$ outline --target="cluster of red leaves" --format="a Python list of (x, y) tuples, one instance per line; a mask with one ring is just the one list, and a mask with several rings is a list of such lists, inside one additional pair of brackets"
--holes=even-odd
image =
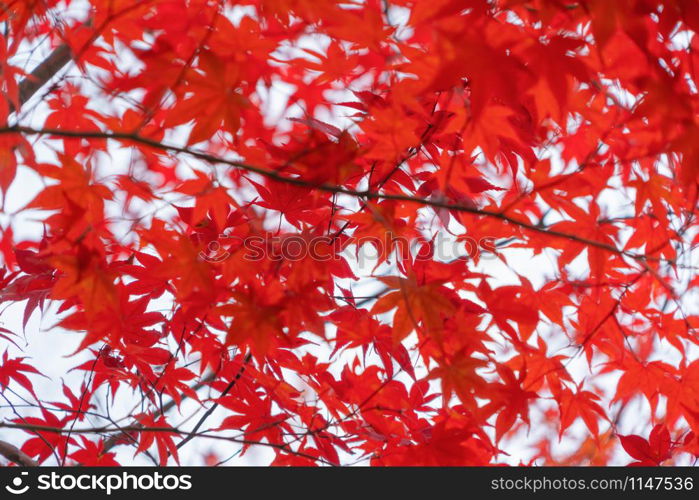
[[(50, 301), (58, 305), (56, 327), (75, 333), (77, 367), (86, 382), (78, 393), (65, 388), (65, 401), (48, 403), (39, 390), (49, 385), (26, 356), (8, 356), (16, 337), (4, 328), (0, 388), (7, 403), (21, 389), (40, 411), (16, 409), (11, 424), (29, 433), (21, 449), (34, 458), (87, 465), (114, 465), (116, 451), (131, 446), (138, 456), (156, 448), (159, 463), (178, 460), (178, 449), (205, 430), (246, 450), (256, 444), (270, 448), (276, 465), (342, 464), (366, 460), (375, 465), (476, 465), (500, 463), (526, 448), (533, 464), (607, 464), (622, 447), (638, 464), (659, 466), (699, 452), (699, 318), (683, 298), (697, 291), (691, 252), (697, 243), (699, 6), (691, 0), (402, 0), (350, 2), (331, 0), (93, 0), (70, 18), (69, 0), (6, 2), (0, 20), (8, 27), (0, 38), (0, 183), (4, 206), (17, 202), (19, 172), (43, 179), (38, 194), (2, 219), (0, 302), (23, 303), (23, 327)], [(43, 98), (22, 102), (19, 81), (25, 79), (22, 52), (68, 45), (76, 65), (43, 89)], [(459, 241), (491, 241), (498, 259), (439, 259), (435, 247), (435, 232), (450, 233)], [(415, 252), (393, 243), (379, 248), (368, 277), (345, 249), (361, 238), (386, 242), (395, 236), (420, 242)], [(548, 257), (553, 265), (537, 285), (504, 246)], [(139, 411), (122, 427), (94, 406), (105, 397), (115, 412), (139, 399)], [(285, 241), (312, 243), (313, 252), (294, 259), (271, 251)], [(31, 238), (14, 236), (25, 217), (39, 218), (44, 228)], [(27, 344), (50, 342), (53, 332), (29, 331)], [(271, 242), (252, 261), (246, 240)], [(516, 282), (501, 283), (493, 268), (507, 265)], [(648, 440), (624, 433), (629, 428), (651, 430)], [(173, 407), (195, 413), (179, 419)], [(538, 435), (525, 437), (534, 420)]]

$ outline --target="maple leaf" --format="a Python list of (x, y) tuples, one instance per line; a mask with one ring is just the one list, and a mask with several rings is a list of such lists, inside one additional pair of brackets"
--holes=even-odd
[(648, 440), (636, 435), (620, 435), (619, 438), (622, 446), (627, 453), (638, 461), (628, 464), (634, 466), (659, 466), (663, 462), (671, 457), (671, 438), (668, 430), (663, 424), (657, 424), (651, 431)]
[[(58, 95), (49, 101), (49, 105), (53, 111), (46, 118), (46, 128), (59, 129), (80, 130), (95, 131), (99, 130), (95, 119), (101, 117), (97, 112), (89, 108), (90, 101), (87, 97), (80, 94), (76, 86), (72, 84), (67, 84)], [(81, 141), (64, 140), (65, 152), (68, 157), (74, 157), (80, 150)]]
[(63, 386), (63, 393), (69, 402), (68, 404), (61, 402), (53, 402), (52, 404), (56, 407), (70, 412), (72, 419), (76, 421), (83, 421), (87, 416), (87, 412), (95, 408), (95, 405), (91, 404), (90, 401), (91, 395), (86, 385), (83, 382), (77, 395), (64, 383)]
[(393, 338), (395, 343), (400, 342), (414, 329), (440, 342), (445, 319), (455, 312), (461, 304), (474, 304), (469, 301), (462, 301), (444, 284), (448, 282), (460, 282), (474, 275), (458, 261), (448, 264), (427, 259), (434, 254), (434, 242), (429, 242), (421, 245), (414, 256), (407, 253), (402, 256), (400, 267), (406, 277), (383, 277), (379, 278), (391, 291), (378, 299), (371, 310), (371, 314), (381, 314), (397, 308), (393, 320)]
[(240, 126), (240, 110), (248, 102), (237, 89), (241, 82), (240, 67), (234, 60), (223, 60), (216, 54), (210, 51), (204, 50), (199, 55), (200, 64), (199, 71), (194, 71), (191, 77), (193, 83), (198, 87), (198, 91), (188, 99), (183, 100), (177, 104), (169, 116), (169, 124), (177, 124), (195, 120), (194, 125), (188, 139), (188, 144), (195, 144), (210, 138), (219, 128), (223, 124), (225, 130), (234, 135)]
[[(491, 289), (486, 280), (482, 280), (479, 290), (481, 296), (486, 303), (488, 311), (493, 317), (494, 322), (513, 339), (521, 337), (526, 340), (534, 330), (539, 320), (539, 316), (537, 310), (529, 305), (530, 296), (526, 295), (523, 289), (519, 287), (507, 286)], [(519, 327), (520, 335), (510, 326), (509, 321), (515, 322)]]
[(433, 335), (443, 327), (443, 317), (451, 314), (455, 309), (452, 303), (441, 290), (442, 285), (430, 283), (419, 284), (415, 276), (407, 278), (386, 277), (380, 279), (393, 290), (379, 299), (371, 310), (371, 314), (379, 314), (396, 309), (393, 321), (393, 339), (396, 344), (401, 341), (414, 329), (424, 328), (428, 335)]
[(52, 429), (57, 429), (56, 431), (42, 430), (25, 430), (31, 433), (33, 437), (24, 442), (22, 449), (26, 454), (32, 457), (37, 457), (38, 461), (42, 462), (54, 454), (59, 460), (63, 458), (69, 445), (75, 444), (75, 439), (67, 434), (61, 431), (71, 417), (70, 415), (64, 417), (60, 419), (51, 412), (42, 407), (41, 410), (42, 417), (26, 417), (14, 419), (13, 422), (29, 426), (36, 426), (40, 428), (44, 427)]
[(606, 413), (598, 403), (600, 397), (593, 392), (582, 390), (580, 384), (575, 392), (565, 387), (559, 392), (555, 396), (558, 402), (561, 422), (559, 433), (559, 440), (567, 428), (580, 416), (592, 434), (597, 437), (599, 433), (598, 418), (606, 418)]
[(521, 353), (509, 360), (507, 364), (514, 370), (525, 370), (526, 374), (523, 385), (533, 391), (537, 391), (547, 383), (550, 389), (555, 393), (560, 386), (562, 381), (572, 381), (572, 378), (566, 369), (563, 363), (566, 357), (562, 355), (550, 356), (547, 355), (547, 347), (545, 342), (540, 336), (537, 340), (538, 348), (534, 348), (528, 345), (522, 347)]
[[(220, 429), (232, 429), (245, 430), (245, 439), (250, 442), (259, 441), (265, 438), (272, 442), (279, 442), (283, 430), (289, 427), (283, 423), (289, 418), (285, 415), (272, 413), (272, 402), (270, 398), (262, 399), (258, 394), (252, 393), (248, 402), (242, 401), (235, 396), (219, 399), (220, 404), (238, 414), (226, 417), (221, 424)], [(247, 442), (243, 447), (243, 453), (251, 444)]]
[(186, 382), (195, 378), (195, 374), (189, 370), (183, 367), (175, 367), (172, 361), (163, 368), (162, 372), (158, 375), (154, 386), (159, 391), (164, 391), (171, 396), (178, 406), (181, 402), (183, 396), (191, 398), (198, 402), (199, 399), (195, 391), (190, 388)]
[[(31, 148), (21, 136), (16, 136), (8, 135), (0, 138), (0, 191), (7, 193), (16, 176), (18, 164), (17, 159), (18, 152), (23, 158), (23, 160), (33, 166), (34, 164), (33, 150)], [(3, 204), (6, 200), (6, 194), (3, 197)]]
[(9, 358), (7, 349), (3, 354), (0, 366), (0, 386), (7, 388), (12, 380), (28, 391), (35, 397), (34, 387), (31, 381), (25, 374), (26, 372), (44, 376), (33, 366), (24, 362), (25, 357), (15, 358)]
[(535, 392), (526, 390), (522, 383), (526, 377), (526, 371), (522, 369), (516, 377), (512, 370), (506, 366), (498, 366), (497, 370), (503, 382), (491, 386), (487, 389), (491, 402), (483, 408), (483, 412), (488, 415), (498, 412), (495, 423), (496, 441), (500, 440), (506, 432), (511, 429), (518, 416), (529, 426), (529, 400), (539, 397)]
[(452, 357), (441, 361), (438, 366), (431, 371), (429, 375), (429, 379), (437, 379), (441, 382), (443, 396), (447, 402), (454, 392), (465, 405), (473, 404), (473, 396), (474, 392), (484, 390), (487, 384), (483, 377), (475, 371), (488, 365), (487, 361), (476, 357), (466, 355), (466, 353), (458, 353)]
[(318, 212), (319, 203), (314, 198), (310, 189), (282, 183), (271, 183), (265, 187), (250, 180), (263, 200), (255, 203), (259, 206), (280, 212), (289, 223), (300, 229), (302, 222), (313, 224), (320, 222), (322, 219), (322, 212)]
[(254, 300), (252, 296), (240, 293), (236, 295), (236, 304), (227, 306), (223, 310), (224, 314), (232, 316), (233, 320), (229, 328), (225, 343), (245, 346), (249, 344), (258, 355), (263, 355), (270, 351), (276, 340), (283, 335), (283, 324), (280, 320), (279, 316), (283, 308), (280, 297), (272, 295), (266, 300), (259, 296)]
[(115, 453), (111, 452), (105, 452), (103, 439), (96, 442), (91, 441), (84, 436), (80, 436), (82, 447), (70, 454), (69, 457), (82, 466), (111, 467), (117, 467), (122, 466), (115, 459)]
[(150, 429), (139, 431), (139, 442), (138, 447), (134, 456), (139, 453), (147, 450), (154, 444), (156, 445), (161, 466), (166, 465), (171, 455), (179, 465), (178, 451), (174, 439), (178, 434), (175, 432), (167, 431), (170, 427), (165, 417), (163, 416), (156, 417), (155, 415), (142, 413), (135, 415), (135, 418), (142, 426)]

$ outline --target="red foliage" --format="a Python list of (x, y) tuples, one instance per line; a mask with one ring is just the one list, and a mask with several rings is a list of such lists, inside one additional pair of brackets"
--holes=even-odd
[(53, 0), (7, 3), (0, 15), (6, 28), (0, 36), (0, 189), (3, 196), (0, 287), (2, 421), (25, 453), (41, 462), (93, 466), (152, 459), (156, 464), (178, 463), (188, 442), (205, 463), (226, 463), (232, 445), (242, 454), (265, 446), (274, 465), (370, 464), (374, 465), (615, 464), (626, 452), (638, 466), (688, 462), (699, 451), (699, 315), (696, 309), (699, 163), (699, 7), (693, 1), (418, 0), (315, 1), (109, 0)]

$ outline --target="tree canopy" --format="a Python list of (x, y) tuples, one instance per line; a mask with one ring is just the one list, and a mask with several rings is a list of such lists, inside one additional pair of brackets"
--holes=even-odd
[(698, 259), (697, 189), (699, 178), (699, 2), (681, 0), (6, 0), (0, 2), (0, 189), (2, 197), (0, 256), (0, 454), (9, 463), (54, 465), (221, 464), (244, 460), (280, 465), (684, 464), (699, 456)]

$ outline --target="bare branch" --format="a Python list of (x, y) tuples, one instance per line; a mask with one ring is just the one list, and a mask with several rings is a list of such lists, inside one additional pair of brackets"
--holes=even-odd
[[(277, 443), (262, 441), (256, 441), (243, 438), (216, 435), (204, 432), (197, 433), (181, 430), (175, 427), (128, 426), (119, 428), (105, 427), (98, 427), (75, 429), (71, 430), (73, 434), (98, 434), (118, 432), (150, 432), (154, 433), (159, 432), (171, 434), (178, 434), (182, 436), (190, 436), (232, 442), (248, 446), (253, 445), (263, 446), (280, 450), (290, 454), (314, 460), (319, 460), (317, 456), (310, 455), (290, 448), (288, 444), (284, 443)], [(43, 425), (21, 424), (16, 423), (0, 422), (0, 428), (30, 430), (36, 432), (63, 434), (67, 433), (69, 429)], [(320, 457), (320, 460), (324, 463), (335, 466), (338, 465)]]
[(24, 126), (0, 127), (0, 134), (20, 133), (27, 135), (47, 135), (70, 139), (110, 139), (123, 142), (130, 142), (174, 153), (185, 154), (193, 158), (212, 164), (221, 164), (255, 173), (270, 179), (327, 192), (344, 194), (362, 199), (371, 200), (371, 199), (400, 201), (498, 219), (502, 221), (533, 232), (544, 234), (550, 237), (572, 241), (591, 247), (595, 247), (620, 256), (624, 256), (637, 261), (647, 268), (647, 261), (676, 263), (670, 260), (620, 249), (613, 245), (553, 229), (513, 217), (504, 213), (486, 209), (480, 209), (472, 206), (454, 203), (433, 198), (423, 198), (400, 194), (381, 193), (369, 190), (357, 190), (338, 185), (322, 183), (312, 183), (301, 178), (284, 175), (278, 171), (223, 158), (204, 152), (185, 147), (167, 144), (131, 133), (119, 132), (85, 131), (53, 129), (37, 129)]
[(26, 467), (37, 467), (38, 463), (15, 446), (7, 442), (0, 440), (0, 455), (1, 455), (10, 461)]
[[(217, 401), (210, 407), (198, 421), (192, 430), (190, 434), (185, 437), (182, 441), (177, 444), (178, 449), (184, 446), (188, 442), (195, 437), (196, 433), (200, 428), (208, 417), (212, 414), (219, 405)], [(250, 362), (252, 357), (251, 354), (247, 354), (242, 365), (234, 378), (229, 383), (219, 396), (219, 399), (225, 397), (233, 388), (242, 376), (248, 363)]]
[[(135, 442), (132, 436), (125, 431), (120, 431), (113, 434), (104, 441), (103, 449), (105, 453), (118, 445), (120, 440), (124, 439), (125, 437)], [(197, 391), (213, 380), (215, 374), (208, 375), (192, 386), (192, 390)], [(158, 414), (162, 416), (177, 405), (173, 399), (167, 403), (159, 410)], [(130, 427), (137, 428), (142, 428), (141, 424), (134, 422)], [(185, 400), (188, 396), (184, 393), (181, 398)]]
[[(72, 60), (72, 52), (70, 48), (67, 44), (61, 44), (52, 51), (50, 55), (33, 70), (30, 75), (20, 82), (19, 87), (19, 104), (21, 108), (30, 98)], [(15, 111), (13, 108), (11, 105), (11, 111)]]

